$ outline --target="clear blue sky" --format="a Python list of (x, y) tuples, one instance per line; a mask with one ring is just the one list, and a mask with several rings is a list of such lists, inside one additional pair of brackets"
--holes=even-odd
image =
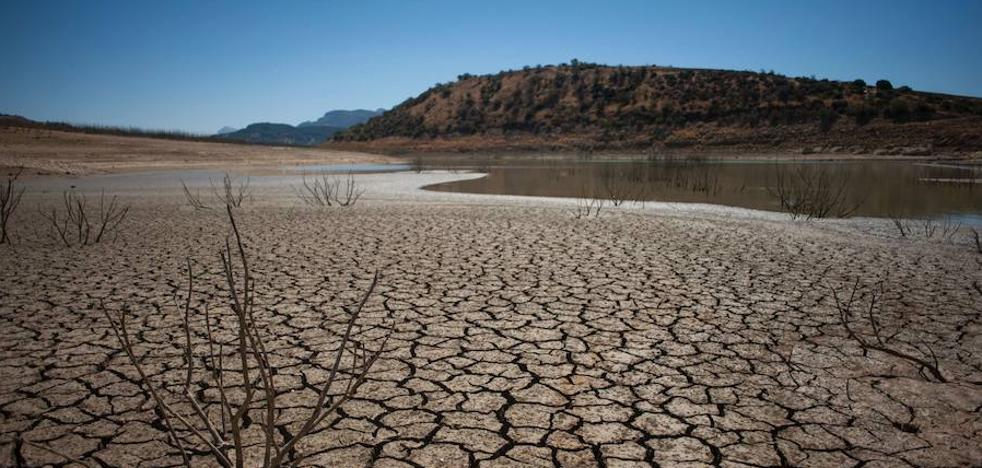
[(651, 64), (729, 69), (772, 70), (784, 74), (873, 81), (882, 78), (923, 90), (982, 96), (982, 1), (870, 1), (726, 0), (714, 1), (416, 1), (284, 2), (0, 0), (0, 113), (16, 113), (35, 119), (213, 132), (223, 125), (240, 126), (257, 121), (296, 123), (315, 118), (331, 109), (390, 107), (436, 83), (450, 81), (463, 72), (486, 73), (529, 65), (568, 62), (571, 58), (613, 64)]

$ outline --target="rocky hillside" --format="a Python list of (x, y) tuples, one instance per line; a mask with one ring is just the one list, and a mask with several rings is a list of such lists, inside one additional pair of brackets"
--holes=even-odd
[(771, 73), (656, 67), (615, 67), (573, 62), (568, 65), (538, 67), (483, 76), (461, 75), (456, 82), (436, 86), (365, 123), (336, 134), (326, 145), (387, 152), (420, 151), (517, 150), (639, 150), (680, 149), (738, 151), (806, 151), (901, 154), (966, 153), (982, 151), (982, 99), (920, 92), (882, 80), (872, 84), (861, 81), (844, 82), (802, 77), (793, 78)]

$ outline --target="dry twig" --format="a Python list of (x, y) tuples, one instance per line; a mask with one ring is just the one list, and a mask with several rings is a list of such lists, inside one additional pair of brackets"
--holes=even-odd
[[(894, 345), (894, 339), (905, 329), (898, 325), (891, 334), (886, 331), (879, 315), (882, 311), (883, 283), (881, 282), (870, 288), (868, 294), (864, 293), (858, 277), (847, 296), (840, 298), (839, 291), (830, 287), (835, 306), (839, 314), (840, 323), (850, 338), (857, 342), (864, 351), (878, 351), (907, 361), (916, 366), (921, 374), (942, 383), (948, 382), (940, 371), (938, 359), (932, 348), (926, 344), (922, 347), (909, 344), (910, 347), (916, 349), (921, 356), (912, 354)], [(856, 321), (865, 320), (870, 330), (870, 333), (862, 333), (855, 328)], [(862, 295), (870, 297), (865, 305), (861, 303)]]
[[(353, 330), (363, 308), (376, 287), (379, 277), (376, 273), (369, 288), (346, 322), (344, 333), (325, 382), (320, 385), (316, 404), (297, 429), (284, 432), (277, 418), (287, 409), (278, 407), (276, 377), (280, 373), (270, 357), (262, 327), (257, 322), (255, 288), (244, 244), (230, 206), (227, 210), (232, 232), (220, 254), (225, 285), (229, 294), (228, 308), (234, 320), (234, 337), (228, 344), (233, 347), (232, 357), (238, 364), (227, 367), (224, 361), (224, 344), (213, 333), (210, 313), (206, 305), (204, 314), (208, 356), (200, 359), (194, 352), (191, 312), (194, 276), (188, 259), (188, 295), (183, 305), (184, 359), (186, 367), (182, 394), (178, 395), (183, 406), (190, 407), (190, 412), (176, 410), (162, 390), (144, 370), (127, 327), (125, 309), (116, 319), (103, 307), (122, 349), (137, 372), (140, 382), (152, 398), (174, 445), (181, 451), (185, 464), (191, 464), (177, 430), (190, 432), (190, 439), (212, 455), (218, 464), (225, 467), (257, 466), (260, 452), (263, 467), (291, 466), (305, 457), (296, 450), (297, 444), (314, 431), (343, 404), (355, 395), (384, 348), (387, 336), (375, 351), (368, 350), (352, 338)], [(245, 433), (250, 426), (249, 421), (254, 421), (262, 432), (262, 443), (258, 446), (248, 445)], [(198, 402), (196, 395), (203, 395), (202, 387), (217, 390), (217, 401)], [(196, 381), (195, 363), (199, 360), (210, 373)], [(227, 385), (230, 379), (237, 382), (235, 399), (230, 395)], [(218, 406), (219, 417), (217, 421), (209, 414), (207, 405)], [(346, 360), (352, 360), (351, 368), (341, 364)], [(341, 387), (340, 394), (331, 395)]]
[(0, 244), (11, 242), (9, 235), (10, 221), (14, 212), (20, 203), (25, 189), (22, 187), (18, 188), (16, 183), (18, 178), (23, 173), (23, 168), (19, 168), (17, 172), (7, 175), (6, 182), (0, 185)]

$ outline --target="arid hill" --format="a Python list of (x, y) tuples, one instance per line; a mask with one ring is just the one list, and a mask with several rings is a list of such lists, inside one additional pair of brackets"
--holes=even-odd
[(481, 76), (461, 75), (456, 82), (435, 86), (374, 119), (335, 135), (327, 146), (387, 152), (420, 151), (520, 150), (633, 150), (654, 151), (676, 149), (703, 151), (764, 152), (781, 151), (898, 154), (967, 154), (982, 151), (982, 99), (914, 91), (882, 80), (872, 85), (859, 80), (847, 82), (744, 71), (669, 68), (656, 66), (616, 67), (574, 62), (570, 65), (546, 66)]

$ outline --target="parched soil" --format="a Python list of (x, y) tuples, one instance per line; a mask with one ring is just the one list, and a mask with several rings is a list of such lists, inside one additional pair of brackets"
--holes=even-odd
[[(566, 207), (534, 202), (499, 202), (493, 197), (440, 195), (439, 199), (371, 195), (351, 208), (316, 209), (298, 204), (287, 191), (266, 188), (236, 213), (256, 275), (261, 317), (273, 361), (280, 366), (281, 433), (290, 433), (313, 402), (345, 315), (341, 307), (357, 303), (376, 270), (383, 274), (356, 333), (370, 349), (387, 329), (392, 334), (368, 381), (332, 422), (303, 445), (309, 466), (439, 466), (969, 466), (982, 464), (982, 297), (971, 284), (982, 279), (982, 257), (963, 246), (894, 239), (808, 223), (660, 210), (605, 210), (599, 218), (573, 219)], [(0, 460), (22, 457), (29, 464), (64, 463), (60, 457), (26, 444), (14, 455), (14, 434), (74, 457), (112, 466), (159, 466), (180, 464), (149, 398), (112, 335), (99, 303), (115, 312), (128, 307), (137, 348), (153, 378), (179, 391), (183, 377), (179, 302), (185, 292), (185, 256), (192, 256), (197, 277), (193, 300), (196, 353), (204, 355), (202, 316), (206, 302), (213, 316), (227, 314), (217, 253), (229, 229), (222, 210), (192, 211), (177, 192), (123, 200), (134, 206), (117, 243), (70, 249), (44, 242), (45, 225), (25, 208), (14, 247), (0, 246)], [(862, 347), (843, 328), (830, 289), (846, 293), (857, 277), (863, 284), (885, 281), (878, 326), (892, 348), (937, 358), (945, 384), (903, 358)], [(854, 317), (853, 331), (873, 340), (866, 315)], [(27, 204), (48, 203), (42, 194), (28, 194)]]
[(394, 158), (372, 154), (311, 148), (283, 147), (173, 140), (164, 139), (90, 134), (17, 127), (0, 127), (0, 169), (25, 167), (25, 175), (47, 174), (76, 176), (80, 175), (172, 169), (240, 169), (312, 164), (389, 163), (399, 161)]

